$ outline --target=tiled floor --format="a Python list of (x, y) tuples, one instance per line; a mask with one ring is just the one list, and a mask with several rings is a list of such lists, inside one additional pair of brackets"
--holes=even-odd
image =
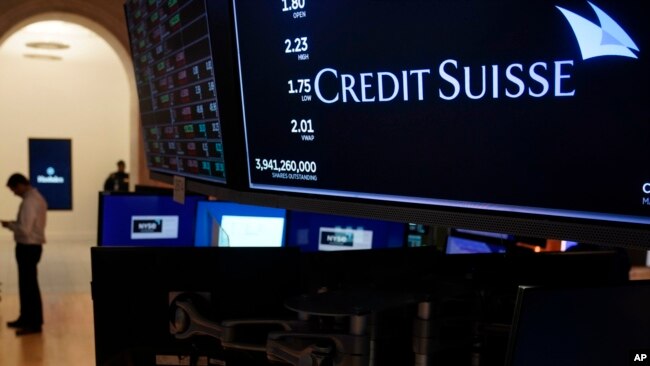
[(14, 253), (14, 243), (1, 240), (0, 245), (0, 292), (2, 298), (0, 302), (0, 366), (33, 366), (48, 365), (55, 366), (78, 365), (94, 365), (94, 342), (92, 306), (90, 291), (91, 270), (90, 263), (90, 245), (86, 243), (50, 242), (45, 245), (39, 268), (39, 279), (43, 300), (45, 323), (41, 334), (17, 337), (12, 329), (6, 328), (6, 322), (14, 319), (18, 316), (17, 275)]

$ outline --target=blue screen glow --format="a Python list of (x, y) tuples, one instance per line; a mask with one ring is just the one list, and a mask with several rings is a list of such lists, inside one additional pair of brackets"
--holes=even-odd
[(117, 194), (100, 194), (99, 246), (193, 246), (194, 239), (195, 218), (197, 203), (204, 198), (200, 196), (186, 196), (184, 205), (174, 202), (172, 196), (152, 195)]

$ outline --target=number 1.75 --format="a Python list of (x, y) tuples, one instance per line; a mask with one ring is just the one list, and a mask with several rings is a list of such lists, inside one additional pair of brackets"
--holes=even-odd
[(295, 84), (293, 80), (289, 80), (288, 83), (289, 88), (288, 92), (289, 94), (304, 93), (310, 93), (311, 91), (311, 84), (310, 79), (297, 79)]

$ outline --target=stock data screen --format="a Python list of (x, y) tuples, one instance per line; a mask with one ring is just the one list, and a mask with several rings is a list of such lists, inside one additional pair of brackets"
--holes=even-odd
[(147, 162), (150, 170), (222, 183), (226, 183), (222, 134), (213, 62), (205, 0), (130, 0), (125, 5), (134, 64)]
[(648, 24), (637, 1), (531, 0), (482, 1), (308, 0), (233, 0), (250, 188), (261, 190), (326, 195), (428, 205), (632, 223), (650, 224), (650, 128), (648, 106)]

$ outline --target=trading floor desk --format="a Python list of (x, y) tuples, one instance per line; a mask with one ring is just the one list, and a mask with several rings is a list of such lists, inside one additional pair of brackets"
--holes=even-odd
[[(627, 273), (616, 252), (562, 254), (453, 256), (443, 255), (430, 248), (406, 248), (395, 250), (328, 253), (300, 253), (289, 248), (113, 248), (99, 247), (92, 250), (96, 353), (98, 365), (207, 365), (252, 366), (273, 364), (358, 366), (405, 365), (504, 365), (515, 309), (524, 309), (518, 296), (519, 285), (537, 285), (555, 287), (625, 286)], [(620, 311), (632, 314), (642, 325), (648, 315), (628, 310), (621, 303)], [(572, 303), (565, 302), (566, 309), (574, 309)]]

